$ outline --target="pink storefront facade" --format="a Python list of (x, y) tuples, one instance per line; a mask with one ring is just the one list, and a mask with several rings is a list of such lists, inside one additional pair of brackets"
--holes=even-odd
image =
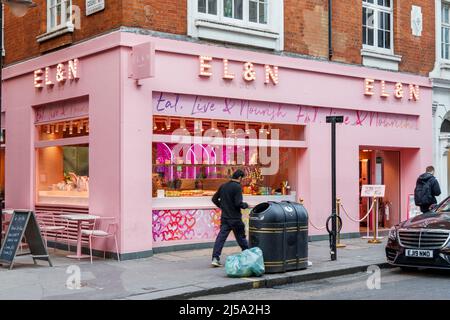
[[(198, 176), (197, 169), (184, 169), (185, 163), (168, 163), (161, 146), (170, 146), (169, 136), (162, 133), (161, 122), (166, 130), (176, 122), (180, 129), (188, 123), (236, 125), (250, 123), (256, 128), (284, 127), (286, 135), (275, 142), (280, 151), (282, 173), (291, 186), (291, 192), (244, 195), (251, 206), (269, 200), (303, 200), (314, 225), (323, 226), (331, 208), (331, 191), (330, 126), (325, 120), (327, 115), (344, 115), (344, 123), (337, 128), (337, 192), (349, 215), (358, 220), (364, 207), (360, 197), (361, 180), (367, 178), (361, 173), (364, 154), (370, 154), (369, 182), (379, 181), (386, 185), (390, 206), (389, 225), (408, 217), (408, 197), (413, 191), (416, 177), (432, 162), (431, 87), (427, 78), (354, 66), (226, 48), (122, 32), (114, 32), (74, 46), (8, 67), (4, 71), (4, 109), (6, 116), (6, 208), (45, 208), (57, 211), (59, 206), (78, 208), (100, 216), (115, 217), (119, 223), (119, 251), (124, 259), (144, 257), (159, 251), (210, 245), (218, 231), (221, 212), (214, 207), (207, 192), (196, 195), (180, 191), (172, 197), (156, 195), (154, 176), (181, 174)], [(89, 183), (76, 196), (53, 176), (52, 169), (61, 173), (70, 162), (70, 153), (75, 151), (80, 182), (84, 176)], [(150, 57), (151, 77), (137, 81), (132, 77), (133, 70), (138, 70), (132, 47), (151, 42), (146, 55)], [(343, 234), (359, 234), (362, 225), (343, 216)], [(207, 166), (209, 175), (214, 170), (215, 182), (223, 178), (211, 162)], [(310, 227), (310, 236), (323, 236), (325, 231)], [(61, 132), (74, 123), (73, 137)], [(81, 165), (84, 152), (88, 163), (88, 170)], [(376, 171), (382, 158), (382, 173)], [(275, 176), (271, 181), (272, 185), (279, 185)], [(197, 180), (190, 189), (198, 188)], [(58, 148), (76, 146), (62, 151)], [(142, 54), (142, 47), (134, 53)]]

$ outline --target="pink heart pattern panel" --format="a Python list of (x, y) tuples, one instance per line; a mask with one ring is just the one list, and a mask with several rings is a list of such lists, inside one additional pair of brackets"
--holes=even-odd
[(153, 241), (158, 242), (163, 242), (179, 240), (209, 240), (214, 241), (220, 229), (220, 217), (221, 213), (219, 209), (204, 209), (200, 210), (153, 210)]

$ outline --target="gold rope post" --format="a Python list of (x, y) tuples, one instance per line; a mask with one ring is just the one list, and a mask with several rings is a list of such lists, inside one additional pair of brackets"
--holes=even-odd
[[(341, 244), (340, 241), (340, 232), (341, 231), (338, 231), (337, 236), (337, 242), (336, 247), (339, 248), (345, 248), (346, 246), (345, 244)], [(338, 218), (340, 215), (341, 199), (338, 198), (336, 202), (337, 202), (337, 213), (336, 211)], [(340, 219), (337, 219), (337, 224), (338, 224), (337, 228), (340, 230), (340, 223)]]
[(378, 215), (378, 210), (377, 199), (378, 198), (374, 197), (374, 207), (372, 212), (373, 216), (372, 220), (373, 226), (373, 239), (369, 239), (368, 243), (373, 244), (377, 244), (381, 243), (381, 241), (377, 239), (377, 227), (378, 229), (376, 215)]

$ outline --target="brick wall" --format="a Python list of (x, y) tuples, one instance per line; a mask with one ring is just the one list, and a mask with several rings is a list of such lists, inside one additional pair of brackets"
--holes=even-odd
[(187, 0), (167, 0), (163, 1), (159, 0), (128, 0), (123, 8), (123, 25), (131, 27), (140, 27), (157, 31), (175, 34), (187, 34)]
[[(394, 49), (395, 53), (402, 56), (402, 60), (399, 66), (400, 70), (408, 72), (426, 75), (433, 69), (435, 58), (435, 10), (434, 1), (426, 0), (415, 0), (413, 1), (398, 1), (394, 7), (394, 14), (395, 20), (394, 24), (395, 30), (395, 40)], [(417, 6), (421, 7), (423, 19), (423, 28), (421, 37), (416, 37), (412, 35), (411, 24), (411, 10), (413, 4)]]
[[(435, 35), (434, 2), (429, 0), (394, 0), (394, 53), (403, 57), (399, 67), (400, 71), (415, 73), (426, 75), (433, 69), (435, 57)], [(309, 0), (305, 1), (285, 0), (285, 50), (296, 53), (324, 58), (328, 58), (328, 0)], [(356, 0), (338, 1), (334, 0), (332, 5), (333, 19), (332, 24), (333, 60), (353, 64), (362, 64), (361, 54), (362, 42), (362, 0)], [(423, 18), (423, 29), (421, 37), (412, 36), (411, 25), (411, 8), (413, 4), (421, 7)]]
[(325, 58), (328, 57), (328, 17), (327, 0), (310, 0), (306, 1), (290, 0), (285, 0), (284, 11), (285, 18), (284, 21), (284, 43), (285, 51)]
[[(73, 0), (73, 4), (79, 6), (81, 13), (81, 28), (72, 33), (40, 43), (35, 38), (46, 31), (46, 0), (35, 0), (39, 7), (32, 9), (24, 18), (14, 18), (7, 8), (5, 15), (6, 23), (5, 37), (6, 45), (6, 64), (42, 54), (123, 26), (144, 28), (174, 34), (187, 35), (187, 0), (143, 0), (107, 1), (106, 10), (87, 17), (85, 15), (85, 0)], [(394, 53), (402, 56), (399, 70), (426, 75), (433, 67), (435, 55), (434, 32), (434, 0), (394, 0)], [(328, 0), (284, 0), (284, 33), (285, 51), (328, 59)], [(351, 0), (341, 1), (333, 0), (333, 60), (346, 63), (361, 64), (362, 30), (362, 0)], [(424, 24), (421, 38), (412, 36), (410, 18), (411, 6), (414, 3), (422, 8)]]
[(334, 0), (332, 6), (333, 20), (332, 27), (333, 55), (333, 60), (343, 62), (355, 64), (361, 64), (362, 62), (361, 56), (362, 38), (362, 0), (355, 0), (339, 1)]
[(73, 6), (78, 6), (81, 14), (80, 27), (72, 33), (68, 33), (41, 43), (37, 42), (36, 37), (45, 33), (47, 28), (46, 11), (46, 0), (33, 0), (38, 6), (30, 10), (24, 17), (16, 18), (6, 6), (5, 13), (5, 38), (6, 48), (5, 65), (45, 53), (97, 35), (121, 26), (122, 8), (121, 1), (107, 1), (105, 10), (89, 16), (85, 15), (86, 9), (85, 0), (72, 0)]

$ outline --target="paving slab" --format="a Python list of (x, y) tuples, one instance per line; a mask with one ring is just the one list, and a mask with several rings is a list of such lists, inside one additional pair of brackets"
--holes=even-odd
[[(18, 257), (13, 270), (0, 267), (0, 299), (63, 300), (76, 300), (87, 299), (98, 300), (121, 299), (140, 300), (163, 299), (185, 299), (207, 295), (224, 293), (255, 288), (269, 287), (295, 282), (313, 280), (364, 271), (371, 265), (387, 266), (384, 252), (385, 240), (380, 244), (369, 244), (363, 239), (346, 239), (347, 248), (338, 249), (338, 261), (330, 261), (329, 241), (309, 242), (309, 259), (312, 263), (309, 269), (277, 274), (266, 274), (261, 277), (241, 278), (230, 278), (226, 276), (224, 268), (211, 268), (210, 263), (211, 249), (169, 252), (156, 254), (150, 258), (118, 262), (114, 260), (95, 259), (92, 265), (89, 260), (84, 261), (72, 260), (65, 257), (66, 252), (49, 250), (54, 267), (50, 268), (43, 262), (33, 265), (32, 258), (25, 256)], [(229, 255), (240, 252), (239, 247), (226, 247), (223, 251), (222, 262)], [(78, 274), (80, 287), (71, 289)]]

